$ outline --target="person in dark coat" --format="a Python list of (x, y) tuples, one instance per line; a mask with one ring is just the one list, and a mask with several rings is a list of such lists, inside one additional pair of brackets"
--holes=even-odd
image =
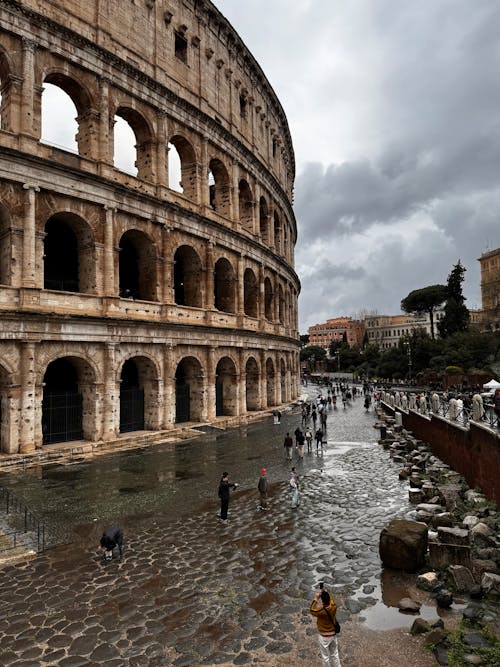
[(228, 472), (223, 472), (218, 491), (218, 495), (220, 499), (221, 504), (220, 519), (222, 521), (227, 521), (227, 517), (229, 501), (230, 493), (230, 488), (235, 489), (238, 487), (238, 483), (230, 483), (228, 477)]
[(100, 546), (104, 553), (105, 560), (112, 560), (115, 547), (118, 547), (119, 553), (119, 559), (121, 560), (123, 556), (123, 532), (121, 528), (117, 527), (113, 527), (104, 532), (100, 540)]

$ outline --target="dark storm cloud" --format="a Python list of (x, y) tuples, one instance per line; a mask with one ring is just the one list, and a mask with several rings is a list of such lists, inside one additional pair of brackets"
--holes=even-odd
[(289, 120), (297, 156), (295, 204), (299, 233), (295, 264), (303, 285), (300, 301), (301, 330), (328, 317), (371, 309), (389, 313), (398, 313), (400, 300), (412, 289), (445, 281), (452, 266), (459, 258), (467, 269), (464, 288), (469, 307), (480, 306), (480, 279), (477, 259), (483, 251), (500, 246), (500, 4), (497, 0), (422, 0), (418, 2), (355, 0), (340, 2), (313, 0), (290, 4), (289, 0), (254, 0), (248, 3), (221, 0), (217, 2), (255, 54), (279, 96)]

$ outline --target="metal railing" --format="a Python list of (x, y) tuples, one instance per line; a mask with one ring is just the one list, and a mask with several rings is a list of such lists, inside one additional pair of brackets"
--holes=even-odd
[(0, 512), (5, 512), (6, 515), (10, 515), (18, 525), (12, 530), (1, 531), (1, 533), (6, 539), (7, 544), (0, 547), (0, 551), (13, 549), (20, 545), (36, 547), (36, 550), (39, 554), (45, 550), (45, 526), (33, 512), (12, 492), (4, 487), (0, 487)]

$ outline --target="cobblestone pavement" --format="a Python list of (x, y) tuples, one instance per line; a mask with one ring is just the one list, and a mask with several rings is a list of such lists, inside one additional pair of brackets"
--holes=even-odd
[[(420, 654), (417, 640), (387, 629), (387, 637), (403, 643), (393, 655), (377, 630), (411, 625), (412, 620), (383, 621), (394, 612), (381, 603), (385, 578), (380, 579), (378, 539), (381, 528), (390, 518), (408, 513), (407, 487), (398, 481), (396, 466), (375, 442), (374, 413), (366, 414), (359, 397), (349, 409), (329, 413), (328, 445), (323, 455), (308, 454), (298, 466), (301, 477), (301, 505), (292, 511), (287, 489), (289, 464), (284, 460), (283, 437), (301, 422), (298, 414), (287, 415), (278, 427), (268, 422), (216, 437), (213, 432), (192, 443), (114, 455), (88, 464), (39, 470), (35, 476), (3, 477), (1, 483), (12, 488), (49, 521), (56, 542), (63, 542), (35, 560), (0, 570), (0, 664), (6, 667), (83, 666), (134, 667), (260, 664), (273, 665), (319, 664), (314, 625), (307, 609), (318, 581), (325, 581), (340, 605), (339, 619), (344, 625), (339, 647), (344, 664), (353, 667), (410, 664), (415, 667), (434, 664), (430, 656)], [(95, 550), (101, 530), (112, 522), (125, 528), (126, 546), (124, 560), (104, 563)], [(232, 497), (228, 525), (218, 524), (216, 489), (223, 468), (241, 485)], [(258, 513), (256, 485), (261, 465), (268, 467), (271, 486), (270, 511)], [(385, 577), (386, 592), (405, 581), (394, 582)], [(372, 615), (361, 634), (355, 629)], [(374, 653), (376, 644), (386, 656), (382, 659)]]

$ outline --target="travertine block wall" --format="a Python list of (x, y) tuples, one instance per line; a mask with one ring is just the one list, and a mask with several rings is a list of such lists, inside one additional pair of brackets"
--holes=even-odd
[[(133, 359), (144, 401), (143, 429), (155, 431), (171, 428), (179, 415), (176, 409), (181, 375), (189, 386), (189, 419), (204, 422), (219, 415), (238, 416), (293, 400), (298, 394), (297, 298), (301, 286), (292, 266), (297, 227), (292, 209), (294, 158), (286, 117), (266, 77), (237, 34), (209, 1), (137, 0), (128, 3), (92, 0), (4, 0), (0, 6), (0, 448), (2, 452), (30, 451), (44, 443), (46, 427), (43, 401), (47, 368), (58, 359), (67, 359), (76, 373), (84, 440), (118, 440), (121, 431), (120, 388), (124, 363)], [(56, 84), (71, 98), (77, 109), (77, 155), (42, 142), (43, 85)], [(76, 287), (47, 285), (47, 275), (59, 271), (47, 254), (48, 242), (55, 242), (53, 228), (66, 230), (77, 260)], [(125, 119), (135, 132), (137, 177), (114, 167), (114, 116)], [(181, 160), (182, 194), (168, 188), (168, 144), (174, 145)]]

